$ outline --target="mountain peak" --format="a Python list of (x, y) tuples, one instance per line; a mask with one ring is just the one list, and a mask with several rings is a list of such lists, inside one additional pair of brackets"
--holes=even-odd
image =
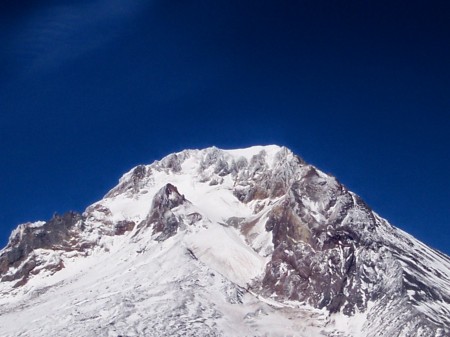
[[(450, 259), (389, 224), (335, 178), (306, 163), (284, 146), (268, 145), (235, 150), (223, 150), (213, 147), (201, 150), (187, 150), (171, 154), (149, 165), (139, 165), (121, 177), (118, 185), (82, 214), (69, 213), (44, 222), (19, 226), (5, 249), (0, 252), (0, 293), (6, 295), (0, 300), (12, 321), (29, 319), (32, 309), (52, 299), (50, 289), (67, 297), (71, 304), (59, 313), (49, 307), (49, 317), (60, 317), (63, 323), (70, 317), (73, 336), (84, 335), (100, 322), (108, 333), (148, 335), (195, 335), (204, 336), (227, 335), (295, 335), (301, 325), (306, 335), (359, 337), (398, 336), (444, 337), (450, 333)], [(0, 315), (0, 326), (6, 326), (5, 335), (34, 335), (9, 322)], [(47, 325), (39, 325), (40, 332), (64, 332), (64, 326), (56, 324), (50, 331)], [(142, 312), (146, 313), (139, 325), (135, 318)], [(94, 295), (79, 291), (88, 287)], [(108, 300), (93, 303), (93, 297)], [(202, 328), (192, 322), (202, 321)], [(125, 296), (128, 305), (121, 305)], [(25, 302), (30, 309), (22, 310)], [(70, 314), (74, 310), (83, 315)], [(169, 319), (174, 326), (165, 324)]]

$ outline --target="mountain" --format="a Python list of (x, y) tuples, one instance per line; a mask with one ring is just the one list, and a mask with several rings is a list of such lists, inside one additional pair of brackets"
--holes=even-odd
[(306, 163), (286, 148), (272, 145), (236, 150), (222, 150), (214, 147), (201, 150), (187, 150), (170, 155), (149, 165), (137, 166), (123, 176), (117, 185), (101, 200), (88, 207), (83, 214), (72, 212), (55, 216), (48, 221), (23, 224), (13, 231), (8, 244), (0, 253), (0, 336), (309, 336), (348, 337), (450, 337), (450, 257), (430, 248), (377, 215), (366, 203), (331, 176)]

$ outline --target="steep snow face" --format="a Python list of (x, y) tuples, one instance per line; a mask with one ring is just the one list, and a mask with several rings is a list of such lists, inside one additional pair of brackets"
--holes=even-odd
[(349, 191), (334, 178), (307, 164), (286, 148), (272, 145), (235, 150), (221, 150), (214, 147), (202, 150), (187, 150), (170, 155), (149, 165), (138, 166), (124, 175), (116, 186), (101, 200), (88, 207), (83, 214), (68, 213), (45, 222), (21, 225), (13, 232), (6, 248), (0, 252), (0, 336), (68, 335), (77, 336), (95, 333), (100, 336), (180, 335), (225, 336), (446, 336), (450, 335), (450, 259), (432, 250), (405, 233), (393, 227), (377, 215), (357, 196)]

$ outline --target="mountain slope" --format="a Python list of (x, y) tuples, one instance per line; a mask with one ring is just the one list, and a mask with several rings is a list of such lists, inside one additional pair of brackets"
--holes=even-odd
[(22, 224), (14, 231), (6, 248), (0, 252), (0, 336), (68, 335), (131, 336), (287, 336), (450, 336), (450, 258), (424, 245), (378, 216), (357, 196), (349, 191), (334, 178), (307, 164), (286, 148), (275, 146), (256, 147), (238, 150), (222, 150), (215, 148), (182, 151), (149, 165), (136, 167), (122, 177), (117, 185), (101, 200), (88, 207), (83, 214), (68, 213), (45, 222)]

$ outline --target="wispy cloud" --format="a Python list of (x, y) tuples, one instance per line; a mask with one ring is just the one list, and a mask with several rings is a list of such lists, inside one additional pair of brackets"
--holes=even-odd
[(48, 68), (54, 68), (71, 59), (76, 58), (110, 41), (121, 32), (121, 23), (132, 18), (139, 13), (140, 9), (148, 4), (143, 1), (111, 0), (100, 0), (88, 3), (62, 3), (49, 7), (36, 10), (33, 14), (28, 16), (21, 26), (16, 28), (9, 38), (9, 42), (6, 47), (7, 56), (13, 59), (19, 73), (37, 71)]

